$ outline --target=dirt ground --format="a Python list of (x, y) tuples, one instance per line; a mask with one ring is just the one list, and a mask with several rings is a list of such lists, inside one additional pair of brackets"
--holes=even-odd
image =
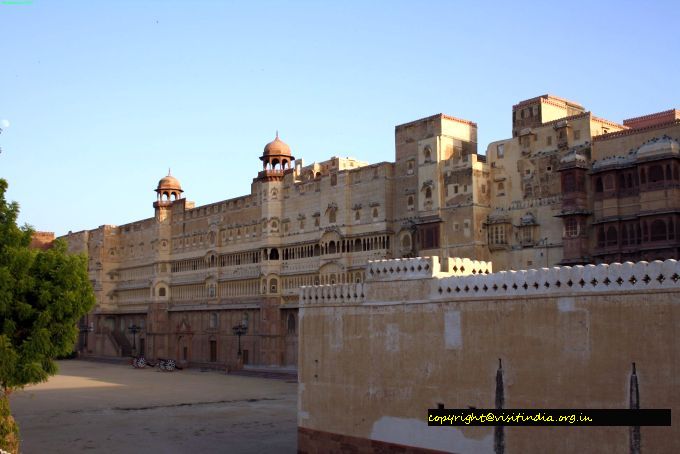
[(296, 384), (280, 380), (233, 376), (211, 371), (188, 370), (165, 372), (149, 369), (134, 369), (130, 366), (72, 360), (59, 362), (60, 373), (45, 383), (27, 388), (12, 395), (9, 402), (21, 429), (21, 453), (71, 453), (75, 452), (130, 453), (294, 453), (296, 449)]

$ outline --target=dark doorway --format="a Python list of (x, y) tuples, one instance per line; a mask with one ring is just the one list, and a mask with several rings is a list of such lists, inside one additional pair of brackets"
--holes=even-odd
[(145, 356), (145, 340), (144, 338), (140, 338), (139, 343), (139, 355), (141, 356)]
[(248, 356), (248, 350), (242, 350), (242, 355), (243, 363), (244, 365), (249, 363)]
[(210, 343), (210, 362), (217, 362), (217, 343), (215, 340), (211, 340)]

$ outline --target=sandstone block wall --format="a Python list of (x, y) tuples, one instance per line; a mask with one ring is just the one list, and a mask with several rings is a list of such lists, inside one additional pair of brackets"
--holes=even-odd
[[(427, 426), (427, 409), (442, 404), (447, 408), (493, 408), (499, 392), (503, 393), (506, 408), (629, 408), (632, 365), (635, 361), (641, 408), (668, 408), (680, 412), (679, 352), (676, 334), (680, 325), (680, 264), (674, 260), (532, 270), (442, 277), (442, 266), (427, 258), (369, 263), (364, 284), (351, 286), (304, 287), (300, 298), (299, 402), (300, 452), (324, 452), (325, 443), (338, 443), (357, 452), (379, 452), (388, 446), (461, 453), (494, 453), (494, 430), (490, 427), (440, 428)], [(503, 434), (506, 453), (630, 452), (630, 427), (506, 427)], [(680, 429), (676, 427), (641, 427), (640, 432), (642, 452), (667, 453), (680, 452)], [(372, 279), (370, 270), (393, 268), (393, 278)], [(501, 359), (503, 386), (498, 390), (496, 379)], [(429, 264), (428, 276), (409, 270)]]

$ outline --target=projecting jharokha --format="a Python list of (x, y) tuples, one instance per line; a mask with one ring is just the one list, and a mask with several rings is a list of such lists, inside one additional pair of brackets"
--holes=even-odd
[[(484, 154), (478, 154), (476, 123), (440, 114), (395, 127), (395, 161), (370, 164), (350, 158), (333, 157), (326, 161), (305, 165), (278, 136), (264, 147), (261, 166), (247, 195), (198, 207), (185, 198), (185, 189), (173, 175), (164, 176), (157, 185), (153, 217), (120, 226), (105, 225), (96, 229), (67, 234), (66, 238), (73, 252), (86, 251), (98, 305), (87, 318), (79, 346), (82, 355), (127, 356), (136, 351), (152, 358), (174, 358), (180, 365), (221, 367), (238, 365), (297, 366), (300, 286), (364, 282), (368, 260), (423, 256), (462, 257), (492, 263), (495, 271), (553, 266), (676, 258), (680, 255), (680, 110), (671, 110), (615, 123), (595, 116), (576, 103), (545, 94), (512, 106), (512, 138), (491, 143)], [(236, 326), (243, 328), (246, 334), (235, 336)], [(138, 325), (139, 333), (131, 334), (129, 326)], [(237, 354), (240, 339), (242, 355)]]

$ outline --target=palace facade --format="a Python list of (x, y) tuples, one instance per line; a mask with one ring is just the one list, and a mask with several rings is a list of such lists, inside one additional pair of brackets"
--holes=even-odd
[(678, 227), (680, 208), (680, 112), (674, 110), (615, 123), (597, 117), (573, 102), (545, 94), (513, 106), (513, 138), (489, 144), (485, 155), (478, 154), (476, 123), (440, 114), (395, 127), (395, 162), (366, 163), (350, 158), (336, 157), (306, 166), (278, 136), (264, 147), (259, 170), (247, 195), (198, 207), (184, 197), (184, 188), (171, 174), (158, 181), (153, 217), (120, 226), (105, 226), (64, 236), (72, 252), (86, 252), (97, 299), (96, 309), (83, 322), (79, 348), (83, 355), (122, 356), (143, 352), (147, 357), (173, 358), (183, 365), (223, 367), (232, 365), (297, 366), (298, 298), (301, 286), (364, 282), (364, 270), (370, 260), (421, 256), (464, 257), (493, 262), (495, 270), (610, 261), (677, 258), (679, 252)]

